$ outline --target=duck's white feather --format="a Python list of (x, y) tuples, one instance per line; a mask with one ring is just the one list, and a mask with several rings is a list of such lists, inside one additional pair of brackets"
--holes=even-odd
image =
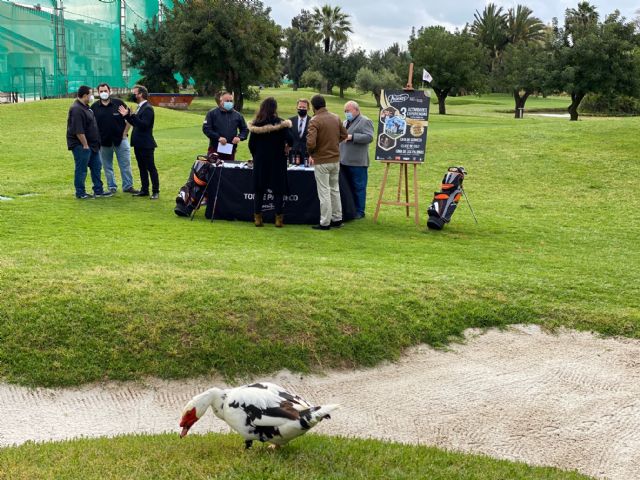
[(329, 417), (329, 413), (337, 408), (338, 405), (314, 406), (299, 396), (288, 392), (283, 388), (275, 384), (265, 382), (242, 386), (229, 390), (221, 391), (220, 408), (214, 408), (214, 413), (222, 419), (234, 430), (243, 436), (247, 440), (257, 440), (282, 445), (303, 434), (323, 419)]

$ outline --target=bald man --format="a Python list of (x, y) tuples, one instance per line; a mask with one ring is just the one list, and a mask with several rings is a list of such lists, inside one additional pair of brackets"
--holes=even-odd
[(358, 103), (354, 101), (348, 101), (344, 107), (345, 119), (344, 124), (348, 134), (347, 139), (340, 144), (340, 158), (341, 168), (345, 173), (353, 194), (356, 208), (356, 219), (365, 218), (366, 193), (368, 178), (369, 156), (369, 144), (373, 141), (374, 129), (372, 121), (361, 113)]

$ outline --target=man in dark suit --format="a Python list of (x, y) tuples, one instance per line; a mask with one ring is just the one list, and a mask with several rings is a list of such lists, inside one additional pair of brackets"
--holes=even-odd
[(119, 106), (119, 112), (133, 127), (131, 138), (131, 146), (134, 147), (134, 151), (140, 172), (141, 182), (141, 191), (132, 195), (142, 197), (149, 196), (149, 177), (151, 178), (152, 192), (151, 199), (155, 200), (159, 198), (159, 180), (154, 158), (154, 151), (157, 146), (153, 136), (154, 118), (154, 111), (152, 106), (148, 102), (148, 91), (145, 86), (135, 85), (130, 99), (138, 104), (136, 112), (132, 114), (129, 109), (123, 106)]
[(306, 142), (308, 131), (309, 121), (312, 118), (308, 116), (308, 111), (310, 103), (307, 99), (300, 99), (297, 103), (297, 109), (298, 115), (290, 118), (292, 123), (291, 132), (294, 138), (294, 142), (289, 154), (290, 156), (290, 163), (295, 164), (303, 164), (308, 157)]

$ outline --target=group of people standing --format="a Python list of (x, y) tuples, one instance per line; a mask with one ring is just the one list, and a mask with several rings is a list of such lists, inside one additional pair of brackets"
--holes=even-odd
[[(67, 146), (73, 155), (75, 164), (74, 181), (76, 199), (85, 199), (111, 196), (118, 190), (113, 165), (113, 157), (115, 152), (122, 179), (122, 191), (137, 197), (149, 197), (153, 200), (159, 199), (159, 179), (154, 157), (155, 149), (157, 145), (153, 137), (154, 117), (153, 107), (148, 103), (148, 91), (144, 86), (136, 85), (133, 89), (130, 100), (137, 104), (137, 110), (133, 113), (121, 100), (111, 97), (111, 89), (108, 84), (103, 83), (98, 86), (99, 100), (95, 101), (90, 86), (81, 86), (78, 90), (76, 99), (69, 109), (67, 124)], [(129, 147), (133, 147), (140, 173), (141, 190), (134, 189)], [(94, 194), (88, 194), (85, 187), (87, 170), (90, 171)], [(101, 177), (101, 169), (104, 168), (107, 185), (105, 190)], [(128, 139), (132, 127), (131, 144)]]
[[(288, 158), (295, 158), (298, 164), (302, 158), (306, 164), (313, 166), (320, 205), (320, 221), (313, 229), (324, 230), (342, 227), (342, 211), (339, 186), (339, 174), (342, 169), (353, 191), (357, 219), (365, 216), (366, 194), (369, 160), (369, 146), (374, 136), (373, 122), (361, 113), (358, 104), (351, 100), (344, 105), (345, 121), (327, 110), (325, 98), (316, 94), (311, 100), (301, 99), (297, 102), (297, 115), (288, 119), (279, 118), (277, 101), (272, 96), (263, 101), (254, 119), (247, 125), (242, 115), (234, 109), (233, 94), (224, 91), (219, 98), (218, 107), (207, 112), (202, 130), (209, 140), (208, 153), (217, 153), (222, 160), (234, 161), (238, 144), (248, 138), (253, 161), (254, 221), (256, 226), (263, 227), (262, 208), (264, 194), (270, 189), (275, 199), (276, 227), (284, 226), (284, 198), (288, 191), (287, 178)], [(134, 87), (131, 98), (139, 107), (132, 113), (122, 101), (111, 97), (110, 86), (105, 83), (98, 86), (99, 100), (94, 102), (91, 88), (87, 86), (80, 87), (75, 101), (69, 109), (67, 128), (67, 145), (75, 160), (74, 184), (77, 198), (82, 199), (111, 196), (118, 190), (113, 165), (114, 153), (117, 159), (122, 179), (122, 191), (140, 197), (159, 198), (159, 178), (153, 154), (157, 145), (153, 137), (154, 111), (148, 100), (148, 90), (139, 84)], [(134, 189), (130, 158), (129, 131), (132, 127), (131, 142), (140, 172), (141, 190)], [(88, 194), (85, 189), (87, 169), (91, 172), (93, 195)], [(104, 189), (100, 174), (103, 167), (108, 188)], [(314, 116), (308, 115), (311, 106)]]
[[(361, 113), (358, 103), (350, 101), (344, 105), (345, 121), (327, 110), (323, 95), (315, 95), (310, 102), (304, 98), (297, 102), (297, 115), (286, 120), (278, 116), (278, 105), (275, 98), (269, 97), (262, 102), (254, 119), (247, 125), (242, 115), (233, 109), (233, 96), (225, 91), (220, 98), (219, 106), (208, 112), (203, 125), (203, 133), (210, 139), (209, 152), (217, 152), (222, 160), (233, 160), (239, 142), (248, 138), (250, 150), (253, 160), (254, 222), (257, 227), (264, 226), (262, 213), (264, 193), (270, 189), (274, 197), (276, 228), (284, 225), (284, 198), (287, 193), (287, 176), (288, 158), (295, 158), (298, 165), (305, 158), (307, 164), (313, 166), (320, 203), (320, 223), (311, 227), (319, 231), (343, 226), (339, 182), (340, 169), (344, 171), (352, 189), (356, 210), (356, 218), (364, 218), (365, 212), (369, 157), (368, 150), (374, 136), (373, 122)], [(233, 144), (232, 154), (218, 153), (219, 146), (229, 142)], [(308, 116), (310, 106), (314, 113), (313, 117)]]

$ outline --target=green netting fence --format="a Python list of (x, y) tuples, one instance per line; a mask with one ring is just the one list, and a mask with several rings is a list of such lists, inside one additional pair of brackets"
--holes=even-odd
[(21, 99), (35, 99), (62, 96), (75, 92), (79, 86), (84, 84), (95, 87), (98, 83), (105, 82), (116, 88), (131, 88), (140, 76), (138, 71), (128, 66), (126, 55), (122, 48), (122, 39), (130, 36), (135, 26), (143, 28), (146, 21), (159, 13), (161, 4), (172, 9), (174, 3), (169, 0), (22, 0), (16, 3), (0, 0), (0, 93), (11, 93)]

